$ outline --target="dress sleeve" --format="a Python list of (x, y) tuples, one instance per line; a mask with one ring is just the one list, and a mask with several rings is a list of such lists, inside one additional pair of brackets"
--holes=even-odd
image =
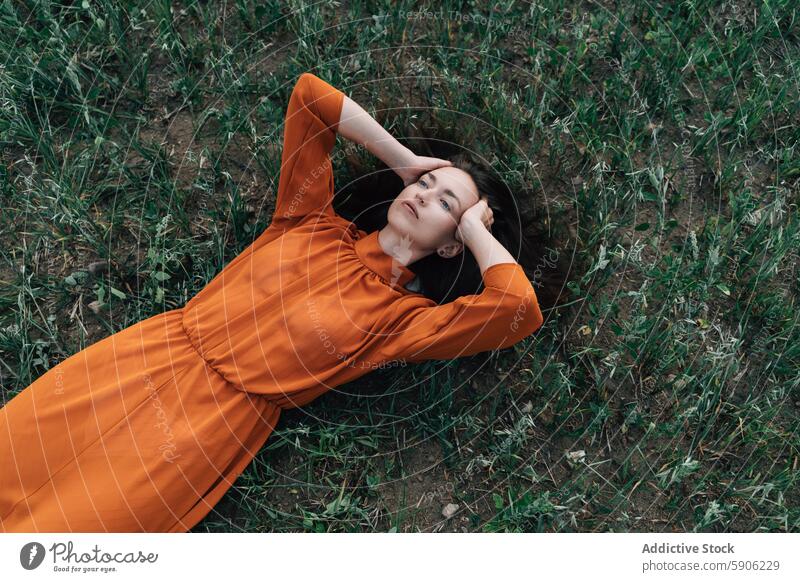
[(403, 359), (410, 362), (419, 362), (427, 360), (450, 359), (508, 347), (530, 335), (542, 326), (543, 319), (534, 288), (520, 265), (516, 263), (501, 263), (490, 266), (483, 274), (484, 289), (481, 293), (464, 296), (446, 304), (431, 306), (414, 305), (398, 317), (398, 324), (387, 339), (382, 356), (388, 360)]
[(281, 230), (289, 227), (311, 212), (320, 210), (327, 214), (333, 214), (332, 203), (334, 188), (332, 166), (329, 154), (334, 146), (344, 100), (344, 93), (307, 71), (298, 78), (289, 101), (286, 115), (279, 184), (274, 214), (269, 228)]

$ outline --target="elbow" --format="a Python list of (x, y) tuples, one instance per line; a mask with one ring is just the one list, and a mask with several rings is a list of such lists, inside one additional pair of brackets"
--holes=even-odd
[(340, 121), (342, 109), (344, 105), (344, 93), (329, 84), (311, 73), (305, 72), (299, 76), (291, 94), (289, 112), (296, 112), (305, 109), (329, 129), (334, 132), (338, 131), (338, 125)]
[(313, 100), (311, 89), (312, 82), (315, 80), (315, 76), (307, 72), (303, 72), (298, 78), (292, 91), (291, 100), (297, 101), (301, 104), (307, 107)]
[(321, 80), (313, 74), (308, 72), (303, 72), (305, 73), (300, 74), (296, 82), (296, 87), (307, 88), (315, 82)]
[(515, 298), (516, 300), (509, 305), (509, 308), (513, 310), (510, 317), (510, 336), (513, 340), (512, 343), (516, 343), (531, 335), (542, 327), (544, 320), (543, 315), (539, 307), (537, 298), (532, 286), (527, 293)]

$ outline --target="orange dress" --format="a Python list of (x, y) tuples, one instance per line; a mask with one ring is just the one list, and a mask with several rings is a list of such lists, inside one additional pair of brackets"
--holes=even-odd
[(0, 410), (0, 531), (176, 532), (190, 529), (208, 514), (262, 446), (277, 423), (282, 409), (302, 406), (332, 388), (352, 380), (381, 365), (458, 357), (510, 346), (539, 329), (543, 320), (533, 287), (517, 263), (497, 264), (484, 271), (484, 291), (441, 305), (405, 288), (415, 274), (381, 249), (376, 231), (368, 234), (332, 211), (334, 189), (330, 155), (335, 142), (344, 94), (310, 73), (303, 73), (295, 85), (288, 106), (276, 207), (271, 225), (182, 308), (147, 318), (76, 353), (46, 372)]

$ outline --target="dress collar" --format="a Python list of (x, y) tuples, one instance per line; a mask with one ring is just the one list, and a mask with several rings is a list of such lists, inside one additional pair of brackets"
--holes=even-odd
[(380, 230), (376, 230), (369, 234), (365, 234), (355, 242), (354, 247), (357, 255), (364, 265), (374, 272), (393, 288), (411, 292), (405, 289), (405, 285), (415, 278), (416, 274), (398, 260), (384, 251), (379, 242), (378, 237)]

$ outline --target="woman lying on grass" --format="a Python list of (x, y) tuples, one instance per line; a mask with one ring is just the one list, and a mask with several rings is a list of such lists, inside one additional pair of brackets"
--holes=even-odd
[[(523, 245), (504, 246), (497, 237), (520, 241), (522, 229), (514, 216), (515, 199), (497, 178), (460, 156), (449, 160), (415, 155), (399, 143), (351, 99), (316, 76), (301, 74), (289, 101), (276, 206), (270, 226), (183, 307), (145, 319), (74, 354), (37, 379), (0, 410), (0, 531), (187, 531), (208, 514), (264, 444), (284, 409), (305, 405), (332, 388), (392, 362), (449, 359), (509, 347), (534, 333), (544, 323), (536, 290), (514, 255)], [(366, 147), (397, 173), (404, 186), (384, 212), (385, 225), (368, 233), (333, 210), (334, 187), (330, 155), (338, 134)], [(478, 293), (460, 293), (477, 271), (484, 288)], [(427, 269), (411, 270), (431, 258)]]

